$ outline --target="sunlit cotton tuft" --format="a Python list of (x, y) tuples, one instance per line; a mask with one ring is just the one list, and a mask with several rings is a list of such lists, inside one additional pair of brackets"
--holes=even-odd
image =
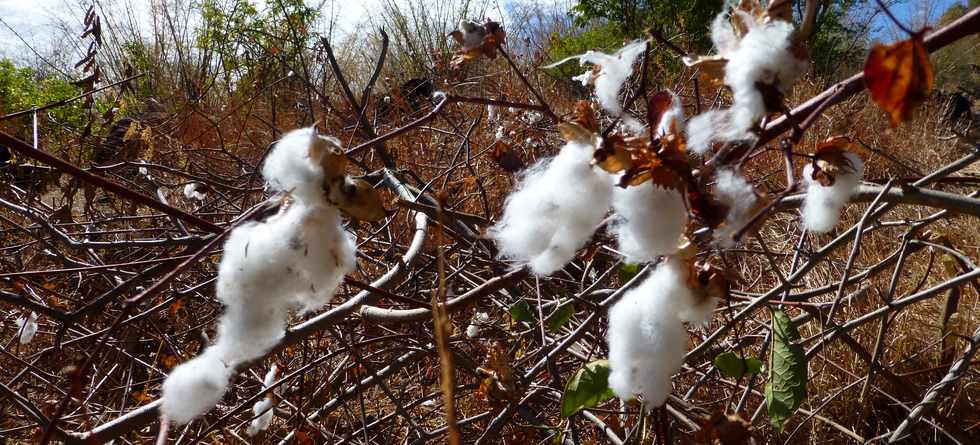
[(803, 178), (807, 187), (803, 205), (801, 211), (803, 224), (806, 229), (815, 233), (825, 233), (833, 229), (839, 221), (842, 209), (851, 197), (858, 191), (864, 168), (863, 160), (855, 154), (849, 152), (845, 154), (853, 171), (838, 174), (833, 185), (827, 187), (812, 179), (813, 168), (811, 164), (807, 164), (803, 170)]
[(642, 184), (625, 188), (616, 188), (613, 195), (613, 210), (621, 217), (613, 227), (612, 231), (617, 240), (618, 249), (630, 263), (652, 262), (662, 255), (668, 255), (677, 251), (678, 245), (687, 225), (687, 210), (682, 197), (678, 191), (656, 187), (649, 181)]
[(714, 308), (715, 300), (700, 301), (687, 286), (688, 271), (683, 261), (675, 257), (670, 257), (657, 267), (646, 280), (627, 292), (609, 311), (609, 326), (607, 334), (610, 367), (609, 384), (618, 397), (626, 400), (637, 394), (642, 395), (648, 409), (663, 405), (672, 390), (671, 377), (681, 368), (687, 347), (688, 335), (683, 322), (702, 323)]
[[(262, 170), (270, 188), (289, 193), (294, 199), (283, 207), (279, 213), (262, 222), (247, 222), (233, 230), (224, 246), (224, 255), (218, 269), (216, 296), (226, 307), (219, 322), (216, 342), (195, 359), (176, 368), (164, 385), (162, 412), (168, 418), (180, 424), (193, 420), (211, 408), (225, 391), (227, 376), (207, 375), (223, 369), (230, 370), (242, 363), (263, 356), (280, 341), (284, 334), (289, 311), (295, 308), (304, 312), (317, 309), (327, 302), (344, 276), (355, 264), (353, 242), (343, 229), (338, 209), (327, 202), (323, 189), (324, 175), (320, 159), (311, 158), (311, 146), (316, 142), (336, 143), (308, 128), (288, 132), (275, 146)], [(194, 397), (196, 387), (202, 391), (199, 400), (183, 400)], [(199, 371), (186, 371), (184, 366), (191, 366)]]
[(763, 97), (758, 85), (770, 85), (780, 92), (786, 92), (808, 66), (806, 60), (795, 57), (792, 46), (793, 25), (785, 21), (777, 20), (767, 22), (746, 16), (745, 12), (735, 11), (746, 19), (742, 21), (748, 25), (748, 32), (738, 40), (724, 12), (717, 17), (712, 26), (712, 39), (720, 56), (727, 59), (724, 70), (724, 83), (731, 88), (733, 97), (732, 107), (726, 110), (708, 111), (691, 119), (688, 129), (688, 147), (697, 154), (703, 154), (708, 151), (713, 143), (744, 140), (752, 141), (756, 138), (750, 131), (767, 112)]
[(623, 47), (612, 55), (596, 51), (588, 51), (583, 54), (567, 58), (543, 68), (552, 68), (573, 59), (578, 59), (581, 65), (590, 64), (600, 67), (598, 73), (587, 72), (572, 78), (585, 86), (591, 78), (594, 84), (596, 96), (602, 108), (612, 116), (619, 117), (626, 126), (635, 132), (641, 131), (643, 124), (623, 111), (623, 107), (619, 99), (620, 90), (633, 72), (635, 63), (640, 55), (645, 51), (647, 41), (637, 40)]
[(549, 275), (564, 266), (589, 239), (611, 205), (613, 184), (608, 175), (593, 168), (591, 164), (594, 149), (592, 145), (569, 141), (554, 158), (541, 161), (525, 171), (514, 192), (507, 198), (503, 214), (499, 222), (489, 230), (489, 235), (497, 242), (501, 257), (529, 265), (534, 274), (542, 276)]
[(715, 196), (719, 202), (727, 207), (728, 211), (723, 225), (715, 230), (715, 240), (723, 247), (729, 248), (734, 246), (735, 242), (733, 238), (734, 234), (751, 220), (756, 203), (758, 199), (751, 184), (741, 175), (733, 169), (726, 168), (718, 171), (716, 179), (716, 191)]

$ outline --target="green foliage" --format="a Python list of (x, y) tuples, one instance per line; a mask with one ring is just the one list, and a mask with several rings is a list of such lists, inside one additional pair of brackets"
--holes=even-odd
[(721, 11), (723, 0), (693, 0), (681, 2), (671, 2), (644, 0), (633, 2), (610, 0), (580, 0), (572, 9), (577, 24), (581, 26), (596, 20), (604, 22), (615, 28), (623, 36), (631, 39), (644, 36), (646, 28), (652, 27), (666, 36), (682, 35), (682, 39), (679, 44), (692, 52), (706, 52), (710, 47), (709, 25), (714, 16)]
[(551, 332), (556, 332), (574, 315), (575, 311), (574, 304), (568, 303), (560, 307), (545, 320), (547, 329)]
[(312, 46), (319, 37), (310, 31), (319, 15), (318, 9), (307, 6), (303, 0), (283, 0), (269, 3), (266, 9), (259, 11), (251, 2), (236, 0), (230, 2), (219, 0), (200, 0), (193, 5), (201, 12), (202, 25), (194, 29), (195, 46), (201, 53), (213, 75), (231, 85), (247, 86), (269, 74), (281, 75), (291, 69), (280, 61), (296, 61), (307, 48)]
[[(866, 31), (861, 23), (854, 23), (849, 20), (847, 15), (858, 6), (857, 0), (836, 0), (827, 4), (825, 9), (818, 15), (813, 34), (809, 42), (809, 52), (812, 71), (819, 76), (833, 76), (854, 71), (860, 70), (863, 65), (867, 47), (864, 35)], [(803, 20), (800, 16), (796, 20)]]
[[(75, 96), (81, 93), (80, 89), (64, 79), (52, 76), (42, 77), (29, 68), (18, 68), (10, 60), (4, 59), (0, 61), (0, 114), (6, 114), (26, 110), (62, 100)], [(74, 103), (52, 109), (47, 112), (53, 116), (56, 121), (78, 128), (83, 127), (86, 118), (85, 109), (81, 100)]]
[[(549, 58), (555, 61), (583, 53), (589, 50), (600, 50), (606, 52), (611, 52), (619, 49), (628, 38), (619, 27), (611, 24), (603, 24), (573, 35), (561, 36), (554, 33), (551, 37), (551, 44), (549, 52)], [(548, 71), (558, 78), (569, 79), (573, 76), (580, 74), (586, 69), (576, 61), (571, 61)]]
[(762, 363), (757, 357), (748, 357), (744, 359), (740, 356), (732, 352), (725, 352), (715, 357), (713, 364), (722, 374), (728, 377), (739, 379), (748, 374), (756, 374), (762, 371)]
[[(951, 91), (961, 88), (967, 91), (980, 91), (980, 74), (969, 65), (980, 61), (980, 33), (966, 37), (936, 52), (933, 56), (937, 85), (942, 90)], [(949, 7), (940, 17), (938, 25), (944, 25), (956, 20), (972, 9), (980, 6), (980, 0), (969, 0), (967, 6), (957, 3)]]
[(641, 265), (637, 264), (623, 263), (618, 270), (618, 276), (621, 283), (626, 283), (634, 277), (639, 273), (641, 269)]
[(526, 300), (522, 299), (510, 307), (509, 311), (511, 318), (514, 323), (523, 322), (530, 323), (534, 321), (534, 317), (532, 314), (530, 306)]
[(799, 333), (787, 314), (779, 310), (772, 310), (772, 342), (769, 367), (768, 380), (765, 389), (766, 404), (772, 426), (778, 431), (782, 431), (783, 425), (795, 412), (806, 398), (807, 374), (807, 363), (802, 346), (797, 343), (800, 339)]
[(609, 360), (597, 360), (587, 364), (577, 371), (575, 375), (568, 381), (560, 402), (560, 413), (563, 418), (569, 417), (581, 410), (587, 408), (592, 408), (603, 402), (609, 400), (615, 396), (608, 384), (608, 379), (610, 372)]

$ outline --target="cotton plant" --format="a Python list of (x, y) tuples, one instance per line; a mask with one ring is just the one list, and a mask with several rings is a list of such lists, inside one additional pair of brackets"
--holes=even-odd
[(716, 17), (711, 26), (711, 37), (718, 55), (684, 59), (685, 63), (700, 70), (708, 76), (722, 81), (731, 88), (733, 100), (731, 108), (706, 112), (692, 118), (688, 127), (688, 146), (695, 153), (704, 154), (717, 142), (755, 140), (753, 129), (768, 112), (781, 111), (778, 104), (783, 93), (788, 91), (808, 66), (805, 46), (797, 38), (792, 18), (791, 2), (771, 2), (769, 9), (764, 10), (757, 0), (742, 1), (729, 15), (723, 12)]
[(728, 281), (718, 269), (694, 261), (694, 250), (689, 244), (675, 254), (668, 257), (655, 268), (651, 275), (638, 285), (624, 294), (609, 310), (607, 340), (609, 351), (609, 386), (617, 396), (626, 401), (640, 394), (648, 409), (662, 405), (672, 391), (671, 378), (681, 368), (688, 343), (688, 336), (685, 324), (701, 325), (709, 322), (719, 299), (727, 293)]
[(856, 153), (842, 149), (849, 145), (845, 138), (831, 138), (819, 146), (817, 151), (813, 156), (813, 161), (804, 166), (803, 179), (806, 191), (801, 212), (802, 225), (808, 230), (815, 233), (826, 233), (833, 229), (839, 221), (842, 209), (859, 188), (864, 169), (864, 162)]
[(186, 199), (191, 200), (203, 201), (206, 197), (206, 190), (202, 183), (195, 182), (191, 182), (186, 184), (183, 190), (183, 193)]
[(19, 343), (25, 345), (32, 342), (38, 329), (38, 315), (34, 312), (30, 312), (28, 315), (19, 317), (15, 322), (17, 328)]
[(718, 201), (727, 208), (725, 219), (721, 226), (716, 228), (714, 232), (715, 239), (721, 247), (729, 248), (734, 247), (735, 243), (734, 235), (748, 223), (756, 210), (760, 201), (751, 183), (735, 169), (729, 168), (721, 168), (716, 174), (716, 187), (715, 196)]
[(572, 60), (578, 60), (581, 66), (588, 64), (593, 65), (590, 69), (571, 79), (581, 82), (583, 86), (593, 84), (596, 97), (603, 110), (615, 117), (619, 118), (632, 132), (639, 132), (643, 130), (643, 124), (624, 110), (619, 95), (623, 85), (634, 71), (634, 67), (640, 55), (644, 53), (647, 43), (643, 40), (638, 40), (626, 45), (614, 53), (610, 54), (590, 50), (585, 53), (567, 58), (542, 68), (553, 68)]
[(482, 56), (492, 59), (496, 57), (497, 49), (505, 40), (506, 33), (499, 23), (488, 20), (481, 24), (475, 21), (467, 19), (461, 19), (457, 28), (448, 35), (461, 47), (454, 54), (449, 66), (457, 69), (466, 63)]
[(576, 252), (586, 244), (611, 206), (613, 186), (607, 175), (592, 166), (593, 154), (600, 138), (592, 133), (566, 133), (567, 142), (555, 157), (542, 160), (522, 172), (515, 190), (507, 197), (502, 217), (489, 231), (489, 236), (496, 242), (501, 257), (530, 267), (531, 271), (540, 276), (549, 275), (562, 267), (574, 257)]
[(654, 130), (654, 137), (661, 142), (659, 147), (643, 147), (650, 138), (644, 134), (631, 139), (622, 139), (623, 145), (630, 145), (630, 141), (641, 141), (641, 145), (634, 148), (636, 155), (630, 155), (615, 148), (605, 150), (612, 156), (603, 157), (605, 153), (599, 155), (597, 162), (602, 168), (613, 174), (619, 186), (614, 189), (613, 200), (613, 209), (618, 218), (612, 229), (617, 241), (617, 248), (629, 263), (654, 262), (658, 257), (675, 253), (689, 221), (686, 202), (679, 189), (679, 176), (654, 173), (656, 169), (648, 169), (648, 174), (641, 173), (644, 164), (652, 165), (660, 161), (658, 154), (649, 152), (654, 148), (664, 150), (657, 153), (675, 158), (681, 156), (677, 138), (682, 137), (685, 118), (679, 97), (671, 91), (655, 94), (649, 105), (659, 113), (659, 121), (650, 123)]
[[(266, 430), (270, 426), (274, 416), (275, 401), (276, 393), (269, 392), (265, 397), (254, 404), (252, 410), (255, 417), (249, 424), (246, 432), (251, 438)], [(278, 374), (278, 366), (273, 364), (264, 377), (262, 390), (267, 390), (275, 384)]]
[(260, 358), (278, 344), (284, 335), (288, 315), (291, 310), (309, 312), (318, 309), (331, 298), (344, 276), (351, 271), (355, 263), (355, 244), (342, 227), (341, 212), (359, 219), (375, 220), (385, 216), (380, 201), (367, 182), (351, 179), (344, 174), (346, 160), (338, 140), (318, 134), (314, 127), (287, 132), (276, 144), (262, 167), (262, 174), (270, 189), (288, 196), (288, 201), (277, 214), (263, 221), (242, 223), (229, 234), (218, 270), (216, 297), (226, 306), (218, 324), (216, 341), (196, 357), (175, 368), (163, 384), (161, 412), (164, 418), (179, 424), (185, 424), (207, 412), (218, 403), (228, 388), (229, 380), (239, 365)]

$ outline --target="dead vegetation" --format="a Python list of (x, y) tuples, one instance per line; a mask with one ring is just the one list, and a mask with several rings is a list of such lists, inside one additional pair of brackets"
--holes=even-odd
[[(847, 207), (839, 228), (827, 236), (804, 233), (799, 226), (799, 196), (790, 195), (737, 248), (715, 251), (733, 277), (732, 290), (707, 326), (690, 330), (690, 351), (665, 408), (641, 416), (639, 403), (612, 400), (563, 420), (558, 406), (568, 380), (585, 364), (606, 356), (605, 311), (629, 287), (615, 244), (603, 230), (566, 268), (542, 280), (499, 260), (484, 231), (497, 217), (520, 169), (554, 153), (563, 140), (554, 125), (570, 116), (582, 90), (535, 68), (539, 61), (530, 54), (509, 54), (506, 46), (480, 49), (505, 56), (454, 70), (445, 65), (431, 77), (439, 94), (419, 98), (400, 88), (406, 82), (386, 67), (383, 48), (356, 90), (325, 40), (282, 58), (283, 65), (235, 91), (204, 101), (165, 77), (132, 79), (174, 93), (151, 101), (115, 87), (103, 92), (132, 116), (122, 136), (111, 140), (113, 118), (89, 112), (87, 126), (40, 133), (40, 151), (30, 145), (30, 115), (0, 120), (0, 144), (16, 152), (15, 166), (4, 169), (0, 197), (0, 311), (4, 344), (0, 351), (0, 437), (12, 443), (63, 441), (67, 443), (146, 443), (161, 434), (156, 411), (161, 383), (170, 369), (196, 355), (214, 336), (213, 324), (222, 309), (212, 290), (221, 249), (215, 238), (242, 219), (267, 216), (269, 203), (256, 170), (283, 131), (312, 124), (343, 141), (352, 166), (347, 172), (368, 181), (382, 194), (389, 216), (378, 224), (350, 221), (345, 228), (357, 236), (358, 263), (327, 308), (292, 320), (284, 341), (263, 359), (244, 365), (218, 409), (184, 428), (171, 428), (164, 437), (179, 443), (444, 443), (456, 428), (466, 443), (688, 443), (723, 439), (720, 428), (748, 420), (751, 437), (760, 443), (975, 442), (980, 435), (975, 347), (980, 340), (977, 214), (955, 200), (975, 198), (980, 176), (976, 126), (945, 120), (946, 101), (930, 97), (896, 129), (865, 93), (849, 94), (823, 112), (792, 151), (809, 154), (826, 137), (847, 133), (866, 162), (866, 191)], [(763, 373), (735, 379), (720, 375), (711, 360), (726, 350), (768, 361), (772, 327), (768, 307), (779, 307), (796, 320), (809, 363), (808, 397), (780, 434), (767, 425)], [(746, 169), (758, 189), (776, 197), (786, 186), (778, 123), (770, 123), (771, 142), (748, 151)], [(674, 74), (652, 73), (647, 86), (633, 78), (626, 96), (672, 87), (690, 113), (712, 106), (713, 91), (688, 70)], [(278, 402), (270, 428), (253, 438), (245, 435), (254, 403), (268, 393)], [(822, 79), (805, 78), (784, 102), (797, 113), (795, 107), (823, 92)], [(20, 345), (17, 318), (38, 313), (38, 330), (32, 341)], [(456, 386), (450, 391), (440, 384), (440, 353), (451, 354)], [(447, 343), (436, 339), (432, 307), (448, 312)], [(946, 200), (914, 199), (920, 189), (950, 193)], [(274, 362), (281, 378), (263, 390), (262, 378)], [(447, 424), (445, 394), (453, 397), (455, 420)], [(279, 55), (297, 35), (286, 27)], [(49, 165), (61, 175), (37, 175), (39, 165)], [(975, 34), (980, 9), (966, 14)], [(191, 183), (204, 197), (184, 193)], [(113, 156), (97, 157), (109, 143)]]

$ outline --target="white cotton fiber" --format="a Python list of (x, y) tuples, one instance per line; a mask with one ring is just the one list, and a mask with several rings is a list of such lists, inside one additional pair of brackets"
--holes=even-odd
[(283, 192), (289, 192), (299, 200), (312, 201), (317, 201), (322, 192), (323, 172), (319, 164), (320, 159), (311, 159), (309, 148), (318, 138), (325, 139), (329, 144), (340, 147), (340, 142), (334, 138), (317, 134), (313, 128), (304, 128), (285, 133), (265, 160), (261, 171), (270, 189)]
[[(194, 374), (216, 372), (220, 367), (206, 361), (222, 363), (221, 369), (233, 368), (243, 362), (261, 357), (277, 344), (284, 334), (290, 309), (309, 311), (317, 309), (327, 302), (343, 278), (355, 265), (354, 244), (342, 228), (339, 210), (327, 201), (324, 191), (324, 175), (319, 159), (310, 159), (310, 147), (315, 142), (336, 143), (309, 128), (288, 132), (276, 145), (263, 166), (263, 174), (271, 188), (289, 192), (294, 199), (275, 215), (262, 222), (247, 222), (233, 230), (225, 243), (223, 256), (218, 268), (216, 296), (226, 306), (219, 322), (216, 342), (195, 359), (176, 368), (165, 384), (164, 407), (190, 403), (202, 408), (189, 414), (164, 411), (170, 419), (182, 424), (200, 415), (221, 398), (205, 391), (200, 400), (192, 402), (167, 400), (176, 395), (193, 395), (181, 389), (189, 387), (215, 387), (214, 392), (224, 393), (224, 386), (215, 382), (227, 381), (227, 375), (198, 376), (196, 381), (188, 380), (186, 367), (195, 367)], [(166, 391), (166, 387), (175, 375), (187, 382), (169, 384), (179, 389)]]
[(232, 370), (213, 353), (206, 352), (188, 361), (173, 369), (162, 386), (162, 403), (159, 409), (167, 419), (179, 425), (185, 424), (204, 414), (215, 406), (223, 397), (227, 389)]
[(564, 266), (588, 240), (610, 207), (613, 185), (608, 175), (591, 167), (594, 146), (569, 141), (554, 158), (541, 161), (525, 171), (515, 190), (506, 200), (504, 212), (499, 222), (489, 230), (489, 234), (497, 243), (501, 257), (528, 264), (534, 273), (541, 276), (548, 275)]
[(274, 363), (267, 372), (263, 380), (263, 389), (266, 389), (270, 387), (276, 382), (278, 373), (278, 366)]
[(195, 200), (202, 201), (206, 198), (206, 194), (199, 191), (200, 183), (192, 182), (185, 185), (183, 192), (185, 198)]
[(663, 136), (669, 134), (675, 129), (679, 132), (683, 132), (685, 127), (685, 117), (683, 107), (680, 98), (674, 93), (670, 91), (672, 101), (669, 109), (663, 113), (655, 131), (655, 136)]
[(746, 132), (765, 115), (766, 110), (762, 95), (756, 86), (757, 82), (775, 86), (779, 91), (784, 92), (788, 90), (807, 66), (806, 62), (794, 57), (790, 49), (793, 25), (785, 21), (777, 20), (750, 27), (748, 32), (740, 41), (737, 49), (728, 55), (729, 60), (725, 68), (725, 83), (732, 88), (734, 103), (731, 112), (732, 126), (739, 131)]
[(251, 437), (253, 437), (262, 431), (264, 431), (269, 427), (274, 416), (274, 408), (272, 400), (268, 398), (265, 398), (255, 403), (253, 407), (253, 414), (257, 417), (252, 420), (247, 429), (247, 434)]
[(610, 370), (609, 385), (620, 398), (628, 399), (637, 394), (642, 395), (649, 408), (661, 406), (672, 390), (671, 377), (681, 368), (689, 337), (683, 325), (684, 321), (698, 323), (703, 322), (714, 308), (714, 300), (700, 302), (687, 286), (688, 267), (679, 258), (671, 257), (659, 266), (645, 281), (626, 293), (610, 310), (608, 336)]
[(20, 317), (15, 321), (19, 334), (19, 343), (23, 345), (31, 343), (38, 329), (37, 314), (32, 312), (26, 317)]
[(646, 40), (637, 40), (625, 46), (612, 55), (596, 51), (588, 51), (583, 54), (567, 58), (542, 68), (551, 68), (562, 64), (570, 60), (578, 59), (581, 65), (592, 64), (599, 67), (599, 71), (596, 75), (589, 71), (571, 79), (581, 82), (585, 87), (591, 79), (594, 84), (596, 96), (602, 108), (611, 115), (620, 118), (626, 127), (634, 131), (641, 130), (643, 126), (639, 121), (624, 112), (619, 96), (620, 90), (633, 72), (633, 68), (639, 56), (644, 53), (646, 46)]
[[(268, 428), (274, 416), (274, 404), (272, 396), (268, 395), (253, 405), (253, 414), (257, 416), (249, 425), (246, 433), (250, 436), (254, 436)], [(263, 382), (263, 390), (266, 390), (273, 385), (276, 381), (278, 370), (277, 364), (273, 364), (265, 376)]]
[(613, 194), (613, 209), (622, 219), (611, 229), (617, 239), (618, 249), (630, 263), (652, 262), (662, 255), (668, 255), (676, 252), (688, 220), (686, 207), (682, 197), (678, 191), (656, 187), (649, 181), (642, 184), (625, 188), (616, 188)]
[(692, 119), (688, 127), (688, 147), (697, 154), (703, 154), (709, 150), (713, 142), (752, 141), (757, 137), (750, 131), (767, 112), (762, 94), (757, 87), (759, 83), (773, 86), (778, 90), (785, 93), (808, 67), (806, 60), (795, 58), (792, 49), (793, 24), (779, 20), (766, 22), (749, 17), (742, 21), (748, 25), (748, 32), (739, 40), (723, 13), (718, 15), (712, 25), (712, 39), (719, 54), (727, 60), (724, 70), (724, 83), (732, 89), (733, 103), (731, 109), (706, 112)]
[(734, 170), (729, 168), (724, 168), (717, 172), (716, 181), (715, 198), (729, 209), (723, 224), (715, 230), (715, 240), (723, 247), (729, 248), (734, 246), (733, 235), (750, 221), (758, 198), (755, 193), (753, 187), (744, 177)]
[(855, 154), (849, 152), (844, 154), (850, 162), (854, 171), (838, 174), (833, 185), (826, 187), (812, 179), (813, 168), (811, 164), (807, 164), (803, 170), (803, 177), (807, 188), (802, 210), (802, 222), (807, 230), (817, 233), (824, 233), (830, 231), (839, 222), (841, 211), (844, 206), (859, 187), (864, 168), (863, 160)]

